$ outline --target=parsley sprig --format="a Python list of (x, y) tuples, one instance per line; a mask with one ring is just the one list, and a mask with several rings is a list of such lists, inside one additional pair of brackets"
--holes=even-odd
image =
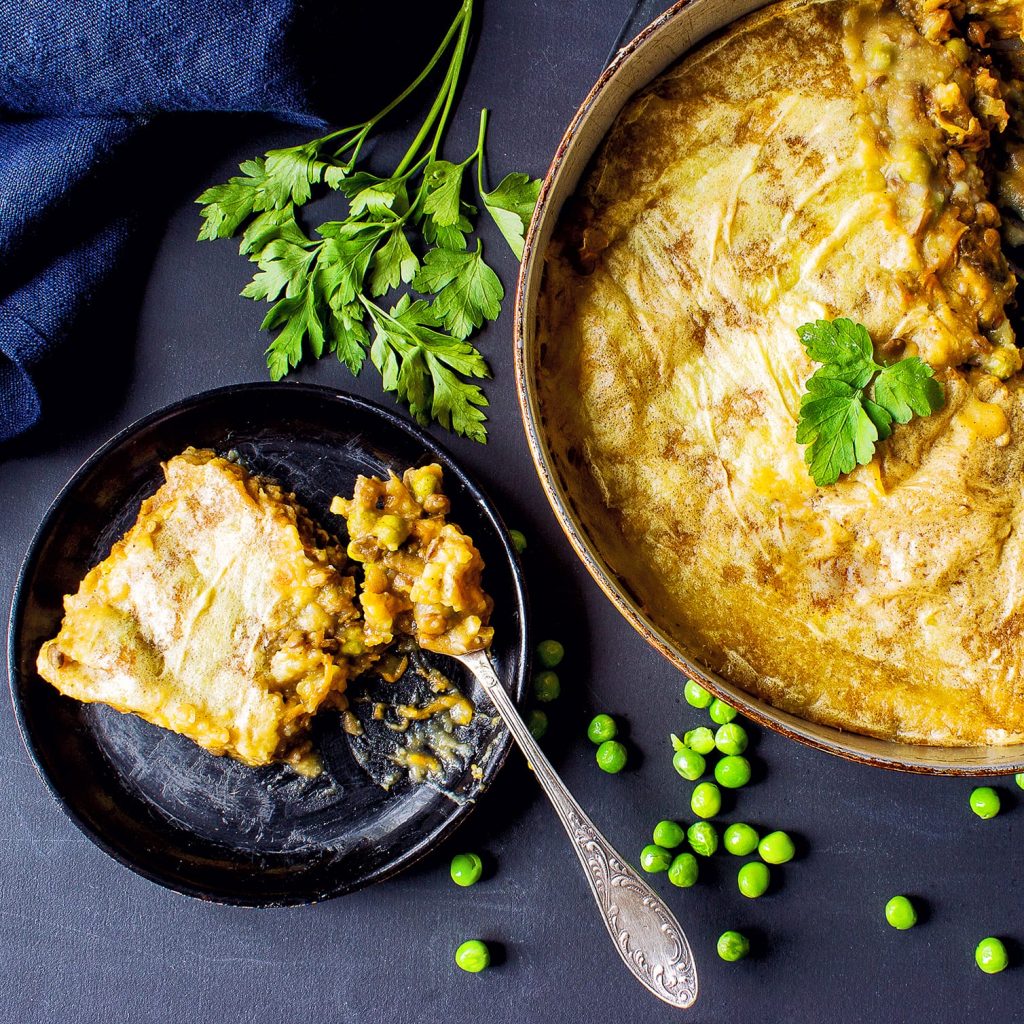
[(866, 328), (848, 319), (842, 318), (831, 321), (819, 320), (796, 329), (810, 358), (823, 364), (808, 380), (801, 401), (796, 441), (807, 446), (804, 457), (817, 486), (833, 485), (841, 475), (851, 472), (857, 464), (864, 465), (872, 459), (877, 441), (891, 437), (893, 423), (905, 424), (915, 415), (926, 416), (942, 408), (945, 399), (941, 384), (935, 379), (932, 368), (915, 355), (886, 366), (875, 363), (873, 346)]
[[(270, 376), (277, 381), (309, 357), (331, 352), (356, 376), (368, 357), (380, 373), (384, 389), (397, 395), (419, 422), (436, 422), (482, 443), (486, 441), (486, 396), (474, 381), (491, 376), (483, 356), (467, 339), (479, 326), (498, 317), (505, 290), (484, 257), (481, 240), (469, 244), (478, 208), (462, 199), (474, 164), (477, 196), (518, 258), (522, 257), (525, 232), (538, 196), (540, 181), (511, 172), (490, 192), (484, 188), (484, 145), (488, 114), (481, 110), (477, 147), (459, 164), (441, 158), (440, 149), (457, 94), (472, 18), (473, 0), (465, 0), (427, 66), (399, 96), (368, 120), (296, 146), (274, 150), (240, 165), (241, 175), (206, 190), (196, 201), (202, 205), (200, 240), (230, 237), (241, 231), (240, 252), (259, 268), (241, 295), (271, 304), (260, 329), (277, 332), (265, 352)], [(422, 85), (447, 54), (448, 64), (437, 95), (403, 158), (389, 175), (379, 175), (356, 167), (363, 145), (383, 120)], [(347, 198), (347, 217), (322, 223), (308, 234), (297, 220), (297, 211), (324, 187)]]

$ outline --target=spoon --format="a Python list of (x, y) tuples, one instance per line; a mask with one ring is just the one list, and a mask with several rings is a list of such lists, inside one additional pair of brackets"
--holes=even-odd
[(484, 689), (526, 757), (567, 832), (584, 871), (603, 920), (617, 950), (629, 970), (652, 994), (674, 1007), (689, 1008), (697, 998), (698, 982), (691, 949), (680, 925), (665, 904), (612, 847), (573, 798), (530, 733), (483, 650), (455, 657), (472, 673)]

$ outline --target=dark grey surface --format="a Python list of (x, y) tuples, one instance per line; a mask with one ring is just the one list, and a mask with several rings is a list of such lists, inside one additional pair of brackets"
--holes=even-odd
[[(678, 1016), (646, 996), (626, 975), (594, 913), (582, 876), (554, 817), (516, 753), (469, 823), (442, 849), (392, 882), (329, 903), (291, 910), (253, 911), (208, 905), (164, 891), (120, 867), (92, 846), (63, 815), (33, 771), (7, 709), (0, 719), (0, 1021), (283, 1022), (310, 1020), (431, 1024), (497, 1022), (666, 1021)], [(759, 901), (746, 901), (733, 888), (737, 861), (720, 854), (694, 890), (679, 891), (656, 879), (691, 936), (703, 993), (689, 1019), (705, 1022), (1011, 1021), (1020, 1019), (1024, 972), (1016, 942), (1011, 971), (988, 978), (973, 963), (973, 945), (985, 934), (1024, 938), (1019, 899), (1024, 813), (1009, 779), (1000, 784), (1009, 810), (989, 823), (973, 818), (967, 807), (968, 782), (903, 776), (857, 767), (764, 733), (755, 740), (756, 781), (722, 817), (790, 829), (801, 838), (799, 860), (778, 872), (782, 884)], [(682, 678), (622, 622), (576, 561), (554, 522), (532, 471), (513, 394), (508, 309), (481, 341), (494, 368), (489, 447), (445, 439), (531, 540), (527, 563), (538, 633), (564, 638), (569, 651), (546, 748), (587, 810), (624, 853), (635, 857), (659, 817), (688, 818), (688, 787), (671, 769), (667, 733), (701, 721), (681, 700)], [(52, 415), (47, 428), (0, 463), (0, 592), (9, 595), (21, 556), (49, 501), (85, 456), (126, 422), (200, 389), (263, 376), (260, 310), (236, 297), (248, 270), (230, 243), (195, 245), (196, 213), (189, 200), (202, 185), (228, 176), (237, 160), (303, 134), (261, 124), (234, 128), (215, 167), (184, 153), (175, 211), (161, 231), (138, 317), (122, 338), (83, 336), (101, 370), (132, 352), (124, 387), (91, 383)], [(633, 7), (631, 1), (535, 3), (530, 0), (491, 0), (483, 11), (481, 40), (450, 140), (450, 153), (473, 148), (479, 104), (494, 108), (489, 151), (493, 178), (515, 168), (540, 173)], [(628, 721), (632, 768), (616, 778), (600, 774), (582, 730), (598, 708)], [(451, 964), (454, 947), (471, 936), (501, 944), (501, 963), (481, 976), (464, 975)], [(908, 934), (891, 931), (881, 918), (884, 901), (897, 891), (921, 896), (927, 920)], [(463, 848), (485, 852), (494, 871), (474, 889), (457, 889), (447, 878), (448, 857)], [(755, 939), (757, 955), (743, 964), (723, 965), (714, 954), (714, 938), (726, 927), (743, 928)], [(327, 360), (301, 376), (378, 398), (372, 372), (355, 383)], [(514, 263), (487, 229), (484, 234), (508, 290), (514, 286)]]

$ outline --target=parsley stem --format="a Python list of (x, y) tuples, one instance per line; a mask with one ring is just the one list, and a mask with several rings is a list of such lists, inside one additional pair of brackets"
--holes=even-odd
[(483, 180), (484, 144), (488, 119), (488, 112), (487, 108), (482, 108), (480, 112), (480, 119), (477, 148), (474, 155), (477, 157), (477, 180), (478, 192), (482, 197), (484, 194)]
[(463, 22), (456, 45), (451, 67), (454, 69), (448, 89), (446, 101), (435, 133), (431, 149), (431, 158), (435, 159), (440, 146), (458, 88), (471, 20), (467, 17)]
[(472, 15), (473, 0), (463, 0), (462, 6), (449, 28), (444, 38), (426, 66), (407, 88), (396, 98), (388, 104), (377, 114), (366, 123), (372, 126), (377, 124), (418, 88), (434, 68), (447, 49), (457, 30), (464, 27), (466, 31)]
[[(468, 20), (463, 20), (460, 26), (459, 39), (455, 47), (442, 85), (421, 127), (395, 172), (395, 176), (401, 176), (412, 162), (426, 138), (434, 126), (442, 109), (445, 108), (445, 115), (450, 108), (453, 88), (460, 75), (465, 37), (468, 33)], [(436, 157), (437, 137), (431, 152), (431, 158)]]

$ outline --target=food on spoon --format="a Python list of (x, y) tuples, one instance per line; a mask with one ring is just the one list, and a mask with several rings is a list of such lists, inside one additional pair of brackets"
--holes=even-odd
[(435, 464), (406, 470), (401, 480), (393, 474), (386, 481), (376, 477), (358, 476), (352, 499), (335, 497), (330, 510), (345, 518), (349, 536), (348, 557), (362, 565), (363, 577), (359, 597), (363, 612), (366, 640), (370, 645), (390, 644), (398, 634), (413, 635), (421, 647), (441, 654), (459, 655), (488, 648), (494, 632), (487, 624), (494, 604), (480, 584), (484, 561), (469, 537), (445, 517), (451, 505), (442, 492), (442, 468)]
[[(664, 73), (624, 108), (562, 217), (547, 255), (538, 315), (539, 399), (556, 470), (591, 541), (658, 628), (702, 664), (783, 710), (824, 724), (906, 742), (951, 746), (1024, 743), (1024, 593), (1021, 588), (1024, 440), (1021, 355), (1008, 314), (1016, 282), (1002, 245), (1024, 242), (1024, 94), (1020, 43), (1022, 5), (985, 0), (959, 4), (910, 0), (798, 0), (770, 6), (738, 22)], [(913, 376), (921, 411), (867, 451), (863, 435), (850, 472), (824, 458), (810, 472), (804, 456), (821, 421), (797, 435), (802, 393), (822, 362), (806, 352), (797, 328), (842, 319), (865, 326), (871, 363)], [(930, 368), (943, 399), (920, 375), (918, 366)], [(863, 386), (877, 387), (883, 371), (871, 368)]]
[(166, 482), (143, 503), (133, 526), (65, 601), (65, 615), (57, 636), (43, 644), (36, 663), (41, 676), (66, 695), (83, 701), (103, 703), (188, 737), (214, 754), (227, 754), (253, 767), (283, 760), (306, 772), (317, 770), (308, 735), (311, 718), (322, 706), (345, 707), (345, 687), (371, 660), (363, 640), (354, 578), (345, 572), (345, 555), (310, 520), (291, 494), (208, 450), (189, 449), (164, 464)]

